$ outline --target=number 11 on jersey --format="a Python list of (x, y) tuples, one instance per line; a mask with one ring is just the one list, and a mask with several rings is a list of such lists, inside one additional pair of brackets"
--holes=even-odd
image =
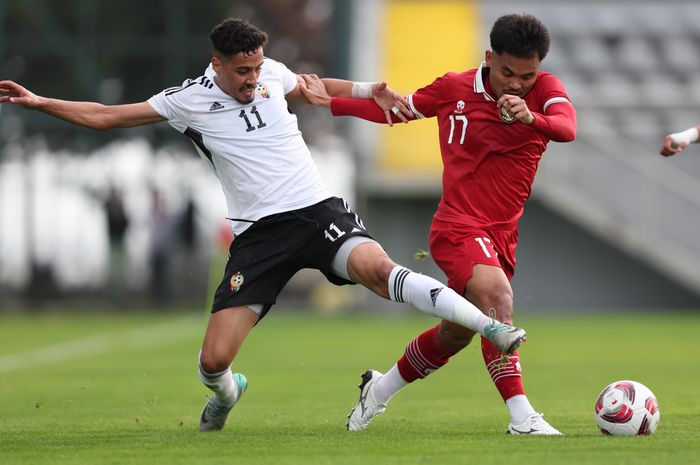
[(256, 130), (254, 129), (259, 129), (263, 128), (267, 126), (263, 121), (255, 104), (250, 111), (256, 118), (258, 123), (257, 126), (253, 126), (247, 114), (245, 109), (242, 109), (239, 115), (239, 117), (243, 118), (246, 124), (246, 132), (250, 132)]

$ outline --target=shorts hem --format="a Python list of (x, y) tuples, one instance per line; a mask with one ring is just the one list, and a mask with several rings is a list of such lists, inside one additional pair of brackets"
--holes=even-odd
[(276, 303), (265, 303), (258, 300), (254, 302), (236, 303), (231, 303), (227, 302), (219, 304), (213, 304), (210, 311), (212, 314), (228, 308), (243, 307), (247, 307), (250, 305), (260, 304), (263, 305), (263, 309), (261, 313), (262, 314), (266, 313), (266, 308), (268, 309)]

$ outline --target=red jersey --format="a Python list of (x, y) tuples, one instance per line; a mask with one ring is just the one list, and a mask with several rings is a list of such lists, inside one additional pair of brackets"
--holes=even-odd
[[(488, 229), (504, 229), (514, 227), (522, 214), (524, 203), (529, 197), (539, 161), (550, 139), (532, 125), (515, 122), (507, 123), (499, 114), (495, 97), (491, 92), (488, 78), (489, 68), (482, 67), (459, 73), (449, 73), (437, 79), (431, 84), (418, 90), (407, 98), (412, 110), (418, 118), (437, 117), (441, 152), (443, 163), (443, 194), (435, 218), (444, 221)], [(560, 80), (550, 73), (539, 72), (535, 84), (523, 98), (531, 112), (540, 120), (550, 104), (570, 105), (570, 101)]]

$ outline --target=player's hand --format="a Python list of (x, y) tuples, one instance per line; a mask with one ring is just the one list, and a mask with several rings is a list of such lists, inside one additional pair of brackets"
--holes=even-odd
[(303, 84), (300, 82), (299, 89), (308, 102), (313, 105), (330, 107), (331, 102), (331, 98), (322, 80), (315, 74), (301, 74), (300, 76), (303, 80)]
[(41, 103), (41, 98), (20, 85), (12, 81), (7, 80), (3, 81), (0, 81), (0, 103), (12, 103), (27, 108), (38, 108)]
[(393, 125), (391, 114), (393, 113), (398, 118), (405, 123), (412, 119), (416, 119), (413, 113), (409, 108), (408, 102), (398, 93), (388, 86), (386, 82), (378, 82), (373, 85), (372, 90), (372, 95), (374, 100), (384, 111), (389, 126)]
[(503, 108), (517, 120), (525, 124), (532, 124), (535, 118), (534, 117), (527, 106), (526, 102), (520, 96), (509, 94), (504, 94), (497, 100), (497, 106), (499, 109)]
[(660, 150), (660, 154), (664, 156), (671, 156), (684, 150), (687, 145), (682, 143), (680, 144), (676, 143), (670, 136), (666, 136), (661, 146)]

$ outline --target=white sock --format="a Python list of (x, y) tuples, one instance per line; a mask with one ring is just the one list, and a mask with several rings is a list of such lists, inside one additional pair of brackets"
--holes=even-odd
[(233, 406), (237, 400), (238, 388), (237, 384), (233, 378), (230, 367), (227, 369), (218, 373), (211, 374), (204, 371), (199, 364), (199, 377), (203, 384), (211, 390), (215, 394), (216, 398), (221, 405), (229, 406)]
[(376, 382), (374, 386), (374, 391), (375, 399), (380, 403), (385, 404), (401, 389), (408, 384), (402, 377), (399, 372), (397, 364), (396, 364)]
[(392, 301), (409, 303), (423, 312), (461, 325), (484, 335), (484, 327), (491, 323), (491, 319), (485, 315), (476, 307), (453, 290), (431, 277), (413, 272), (405, 267), (397, 266), (391, 271), (388, 284), (389, 294)]
[(536, 412), (525, 395), (516, 395), (506, 400), (506, 404), (509, 410), (511, 418), (511, 423), (516, 424), (520, 423), (523, 421), (529, 416), (536, 413)]

